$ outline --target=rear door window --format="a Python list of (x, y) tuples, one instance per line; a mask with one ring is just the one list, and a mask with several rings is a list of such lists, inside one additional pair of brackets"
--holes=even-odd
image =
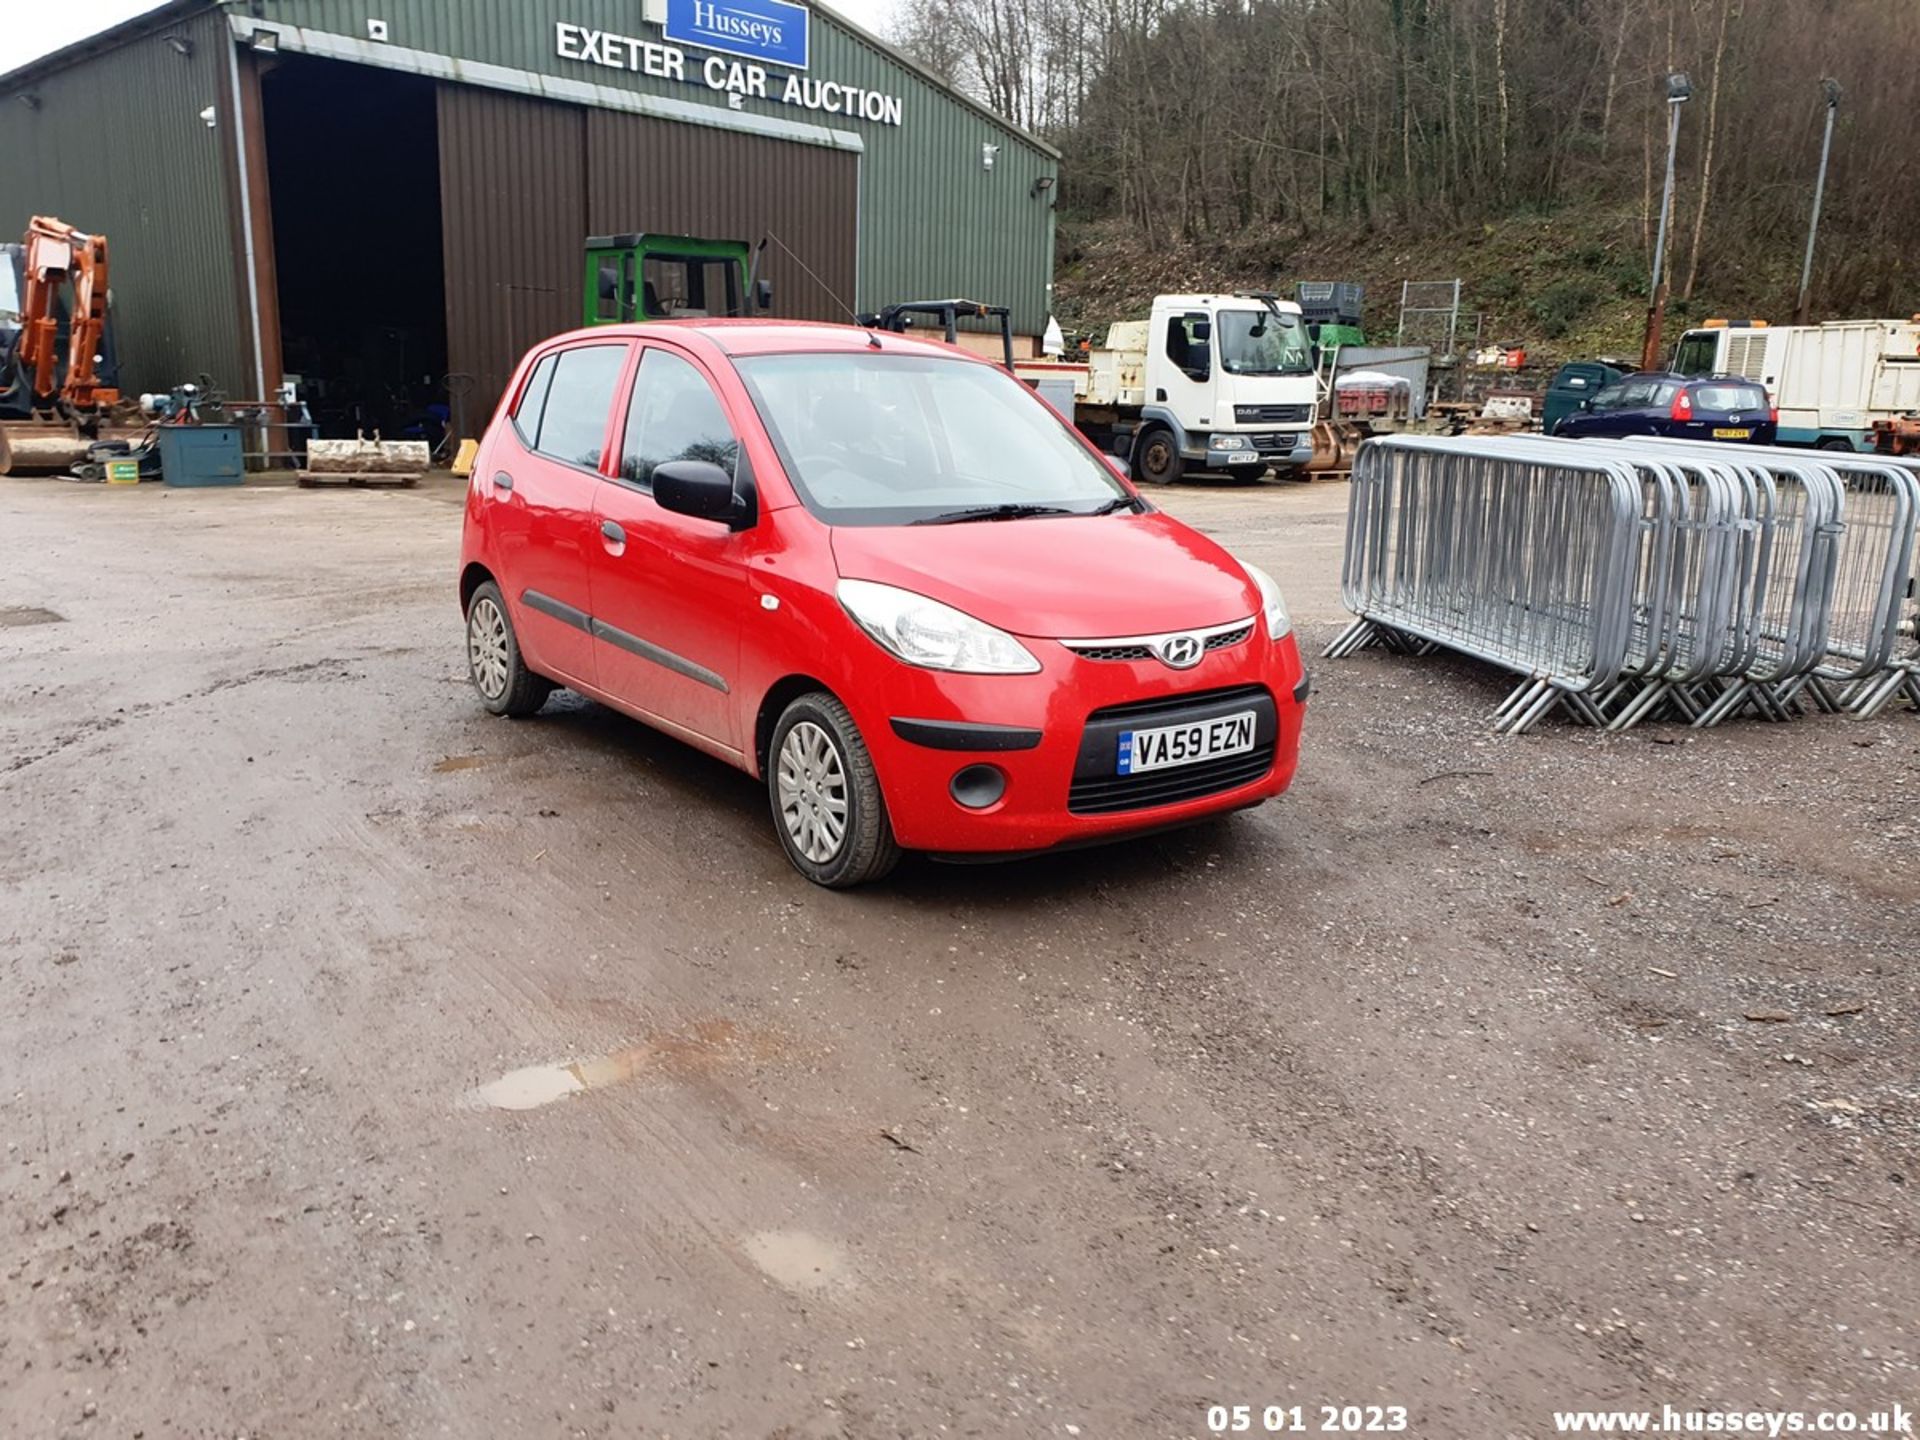
[(1696, 408), (1714, 411), (1740, 411), (1766, 409), (1768, 403), (1764, 391), (1754, 385), (1710, 384), (1693, 387), (1692, 398)]
[(715, 391), (697, 368), (682, 357), (660, 348), (645, 349), (632, 392), (622, 447), (621, 478), (650, 491), (655, 467), (676, 459), (706, 461), (734, 474), (739, 452), (739, 444)]
[(627, 345), (592, 345), (559, 351), (533, 446), (541, 455), (589, 469), (599, 468), (615, 391), (627, 360)]

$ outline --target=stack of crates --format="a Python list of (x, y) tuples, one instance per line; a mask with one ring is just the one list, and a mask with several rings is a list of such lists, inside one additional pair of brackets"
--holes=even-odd
[(1327, 325), (1362, 327), (1364, 286), (1356, 282), (1331, 282), (1303, 281), (1296, 285), (1296, 300), (1308, 325)]

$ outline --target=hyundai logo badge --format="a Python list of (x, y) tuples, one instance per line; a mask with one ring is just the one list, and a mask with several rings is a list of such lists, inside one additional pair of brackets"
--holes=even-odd
[(1164, 664), (1176, 669), (1188, 669), (1198, 664), (1204, 654), (1205, 648), (1199, 637), (1192, 634), (1180, 634), (1166, 638), (1159, 643), (1158, 656)]

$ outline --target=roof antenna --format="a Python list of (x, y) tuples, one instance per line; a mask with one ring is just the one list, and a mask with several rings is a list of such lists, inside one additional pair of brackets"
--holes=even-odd
[(869, 346), (874, 349), (882, 348), (876, 334), (831, 287), (826, 284), (777, 234), (769, 229), (761, 245), (770, 240), (792, 259), (815, 284), (829, 296), (839, 308), (845, 312), (852, 323), (867, 330)]

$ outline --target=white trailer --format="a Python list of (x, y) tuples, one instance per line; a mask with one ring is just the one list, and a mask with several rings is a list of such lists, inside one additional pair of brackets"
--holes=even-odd
[(1312, 346), (1299, 305), (1268, 294), (1195, 294), (1156, 296), (1148, 319), (1118, 322), (1110, 328), (1105, 345), (1090, 351), (1086, 363), (1019, 362), (1015, 369), (1102, 448), (1128, 460), (1137, 479), (1150, 483), (1171, 483), (1190, 471), (1303, 471), (1312, 456), (1312, 434), (1319, 394)]
[(1765, 385), (1779, 413), (1778, 438), (1782, 444), (1865, 451), (1874, 450), (1873, 422), (1920, 411), (1920, 319), (1834, 322), (1816, 326), (1714, 325), (1686, 332), (1675, 347), (1673, 370), (1684, 375), (1726, 374), (1739, 376)]

